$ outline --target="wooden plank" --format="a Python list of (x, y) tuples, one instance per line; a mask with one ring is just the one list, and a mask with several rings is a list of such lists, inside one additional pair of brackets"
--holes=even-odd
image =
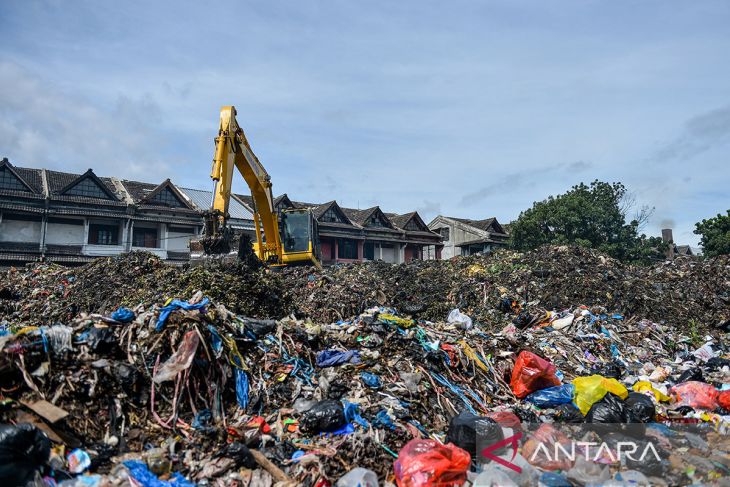
[(22, 401), (20, 403), (27, 407), (37, 414), (51, 423), (54, 423), (68, 416), (70, 414), (63, 409), (45, 400), (40, 400), (32, 403), (29, 401)]

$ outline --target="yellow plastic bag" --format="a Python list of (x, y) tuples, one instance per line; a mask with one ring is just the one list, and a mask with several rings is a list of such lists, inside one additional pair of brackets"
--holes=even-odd
[(647, 391), (651, 391), (657, 401), (662, 402), (670, 402), (670, 397), (664, 394), (653, 386), (649, 381), (637, 381), (631, 388), (636, 392), (642, 393)]
[(600, 401), (608, 391), (624, 400), (628, 395), (628, 389), (614, 378), (609, 379), (600, 375), (593, 375), (585, 377), (578, 377), (572, 381), (575, 388), (574, 397), (574, 402), (584, 416), (587, 414), (593, 404)]

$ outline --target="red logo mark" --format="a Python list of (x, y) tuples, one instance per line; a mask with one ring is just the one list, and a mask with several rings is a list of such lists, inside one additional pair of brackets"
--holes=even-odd
[[(481, 455), (502, 465), (513, 470), (518, 473), (522, 472), (522, 468), (510, 462), (516, 457), (518, 447), (518, 443), (522, 436), (522, 432), (519, 432), (501, 441), (487, 447), (482, 450)], [(512, 449), (512, 456), (509, 461), (506, 460), (492, 453), (493, 452), (511, 443)]]

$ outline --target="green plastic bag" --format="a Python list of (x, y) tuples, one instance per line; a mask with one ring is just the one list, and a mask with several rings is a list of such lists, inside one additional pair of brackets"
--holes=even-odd
[(578, 377), (572, 381), (575, 388), (574, 397), (573, 401), (585, 417), (593, 404), (599, 401), (605, 396), (608, 391), (619, 397), (623, 400), (628, 396), (628, 389), (614, 378), (609, 379), (600, 375), (592, 375), (590, 376)]

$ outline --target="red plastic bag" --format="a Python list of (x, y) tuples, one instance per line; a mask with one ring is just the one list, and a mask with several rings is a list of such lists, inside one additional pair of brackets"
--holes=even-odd
[(670, 389), (671, 393), (676, 396), (677, 405), (682, 406), (689, 406), (696, 409), (702, 409), (713, 410), (717, 408), (718, 404), (718, 399), (719, 393), (715, 387), (707, 383), (695, 381), (690, 381), (676, 385)]
[(467, 471), (471, 462), (471, 457), (468, 452), (450, 443), (444, 445), (434, 440), (426, 439), (412, 439), (400, 451), (394, 466), (397, 485), (401, 487), (421, 487), (462, 485), (466, 480)]
[(719, 393), (717, 401), (719, 405), (723, 408), (727, 410), (730, 410), (730, 390), (726, 390)]
[(518, 356), (513, 369), (510, 384), (513, 393), (519, 398), (523, 398), (533, 392), (549, 387), (562, 385), (560, 381), (556, 376), (556, 368), (553, 364), (531, 352), (526, 351), (522, 351)]
[(519, 428), (521, 424), (519, 417), (511, 411), (493, 411), (485, 414), (485, 416), (492, 419), (501, 426), (507, 428)]

